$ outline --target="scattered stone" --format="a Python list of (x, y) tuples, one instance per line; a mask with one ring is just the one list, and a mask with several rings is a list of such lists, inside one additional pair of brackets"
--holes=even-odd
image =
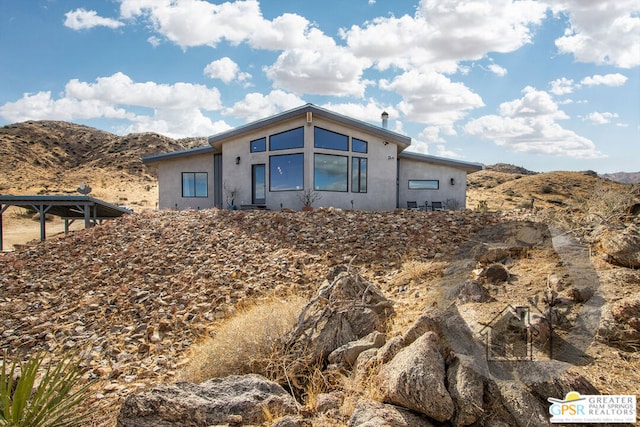
[(308, 421), (299, 416), (287, 415), (281, 418), (280, 418), (271, 424), (270, 427), (312, 427), (312, 424)]
[(460, 289), (458, 297), (458, 303), (463, 304), (470, 302), (478, 303), (491, 301), (492, 299), (488, 292), (478, 281), (474, 280), (469, 280), (464, 282)]
[(636, 294), (605, 305), (602, 311), (599, 328), (597, 334), (599, 339), (613, 346), (623, 349), (633, 351), (637, 351), (637, 343), (640, 342), (640, 294)]
[(630, 268), (640, 268), (640, 227), (635, 224), (627, 224), (625, 228), (621, 229), (606, 229), (598, 236), (599, 240), (600, 248), (607, 256), (607, 260), (613, 264)]
[(315, 408), (318, 413), (324, 413), (332, 411), (337, 411), (342, 404), (343, 398), (342, 393), (334, 392), (332, 393), (321, 393), (316, 396), (316, 401)]
[(359, 355), (364, 351), (374, 348), (379, 348), (385, 344), (386, 337), (382, 332), (375, 331), (356, 341), (352, 341), (339, 347), (329, 354), (328, 359), (329, 363), (341, 365), (348, 367), (352, 367), (355, 363)]
[(488, 283), (493, 284), (497, 284), (502, 283), (507, 281), (509, 277), (509, 274), (506, 268), (501, 264), (492, 264), (484, 269), (480, 275), (480, 278)]

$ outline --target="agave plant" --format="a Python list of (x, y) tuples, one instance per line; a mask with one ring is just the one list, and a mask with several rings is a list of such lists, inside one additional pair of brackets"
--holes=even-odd
[(39, 377), (38, 373), (43, 364), (44, 354), (33, 355), (27, 362), (23, 363), (16, 359), (9, 364), (5, 350), (2, 365), (0, 369), (0, 426), (17, 427), (72, 427), (82, 425), (86, 420), (89, 414), (85, 411), (80, 411), (74, 408), (87, 397), (89, 384), (76, 388), (81, 376), (78, 365), (71, 357), (66, 357), (56, 364), (49, 362)]

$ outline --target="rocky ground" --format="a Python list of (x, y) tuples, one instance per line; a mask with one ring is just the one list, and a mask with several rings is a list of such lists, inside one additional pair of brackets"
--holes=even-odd
[[(352, 263), (365, 278), (378, 286), (395, 304), (396, 317), (387, 330), (389, 337), (403, 334), (429, 306), (458, 304), (460, 316), (473, 326), (488, 321), (506, 304), (543, 294), (551, 277), (569, 301), (566, 331), (585, 305), (566, 259), (552, 246), (547, 225), (519, 228), (523, 224), (535, 223), (538, 216), (530, 212), (506, 213), (397, 211), (389, 214), (331, 210), (308, 212), (246, 212), (206, 210), (202, 211), (145, 211), (87, 230), (75, 231), (70, 237), (47, 241), (25, 250), (0, 255), (0, 346), (16, 357), (43, 350), (55, 359), (70, 351), (82, 356), (86, 379), (93, 381), (91, 399), (87, 402), (94, 414), (93, 425), (113, 425), (123, 399), (152, 385), (175, 382), (187, 360), (189, 347), (206, 337), (219, 320), (233, 316), (237, 308), (267, 296), (296, 294), (312, 298), (332, 267)], [(603, 338), (584, 349), (587, 362), (575, 368), (602, 392), (623, 394), (636, 392), (640, 369), (637, 316), (640, 281), (639, 271), (607, 263), (597, 249), (589, 256), (589, 246), (584, 244), (608, 307), (608, 323)], [(490, 296), (486, 303), (474, 300), (476, 292), (469, 290), (471, 300), (457, 301), (461, 283), (475, 279)], [(495, 282), (486, 276), (486, 266), (499, 263), (508, 276)], [(512, 253), (502, 245), (525, 241), (529, 245)], [(455, 278), (456, 294), (450, 293), (448, 278)], [(620, 331), (621, 325), (627, 330), (619, 336), (606, 331)], [(492, 249), (484, 255), (478, 253), (479, 247)]]

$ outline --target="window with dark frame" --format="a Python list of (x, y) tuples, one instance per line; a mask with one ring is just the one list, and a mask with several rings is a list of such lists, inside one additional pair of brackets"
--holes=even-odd
[(368, 142), (357, 138), (352, 138), (352, 152), (363, 153), (367, 153), (368, 151)]
[(269, 191), (298, 191), (304, 189), (304, 153), (294, 153), (296, 154), (274, 155), (269, 157)]
[(254, 153), (255, 152), (265, 152), (266, 150), (266, 137), (265, 137), (250, 141), (250, 152)]
[(408, 180), (408, 190), (439, 190), (439, 180)]
[(352, 165), (351, 169), (352, 177), (351, 191), (355, 193), (367, 193), (367, 158), (352, 157)]
[(319, 148), (343, 151), (348, 151), (349, 147), (349, 137), (345, 135), (318, 127), (314, 127), (314, 147)]
[(208, 197), (208, 172), (182, 172), (182, 197), (187, 198), (204, 198)]
[(314, 190), (325, 191), (348, 192), (348, 157), (344, 156), (316, 153), (314, 156)]
[(272, 135), (269, 138), (269, 150), (273, 151), (280, 150), (300, 148), (304, 148), (304, 130), (303, 126), (298, 128), (292, 129), (287, 131)]

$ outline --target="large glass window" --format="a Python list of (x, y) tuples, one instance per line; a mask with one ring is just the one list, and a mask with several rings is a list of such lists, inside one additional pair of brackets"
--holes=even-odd
[(321, 154), (315, 154), (314, 161), (314, 190), (339, 191), (344, 192), (348, 191), (348, 157), (344, 156)]
[(367, 193), (367, 158), (352, 157), (352, 184), (351, 191), (358, 193)]
[(208, 197), (208, 172), (182, 172), (182, 197)]
[(266, 151), (266, 137), (265, 137), (251, 141), (250, 142), (250, 152), (262, 152)]
[(439, 190), (439, 180), (408, 180), (408, 188), (411, 190)]
[(298, 148), (302, 148), (304, 145), (304, 127), (297, 128), (277, 134), (269, 136), (269, 150), (280, 150)]
[(356, 138), (352, 138), (352, 151), (354, 152), (363, 153), (367, 153), (368, 145), (367, 141), (361, 140)]
[(303, 164), (304, 156), (301, 152), (296, 154), (280, 155), (270, 156), (270, 178), (269, 186), (271, 191), (304, 190), (304, 168)]
[(348, 136), (327, 130), (315, 126), (314, 131), (314, 146), (317, 148), (331, 149), (335, 150), (348, 151)]

